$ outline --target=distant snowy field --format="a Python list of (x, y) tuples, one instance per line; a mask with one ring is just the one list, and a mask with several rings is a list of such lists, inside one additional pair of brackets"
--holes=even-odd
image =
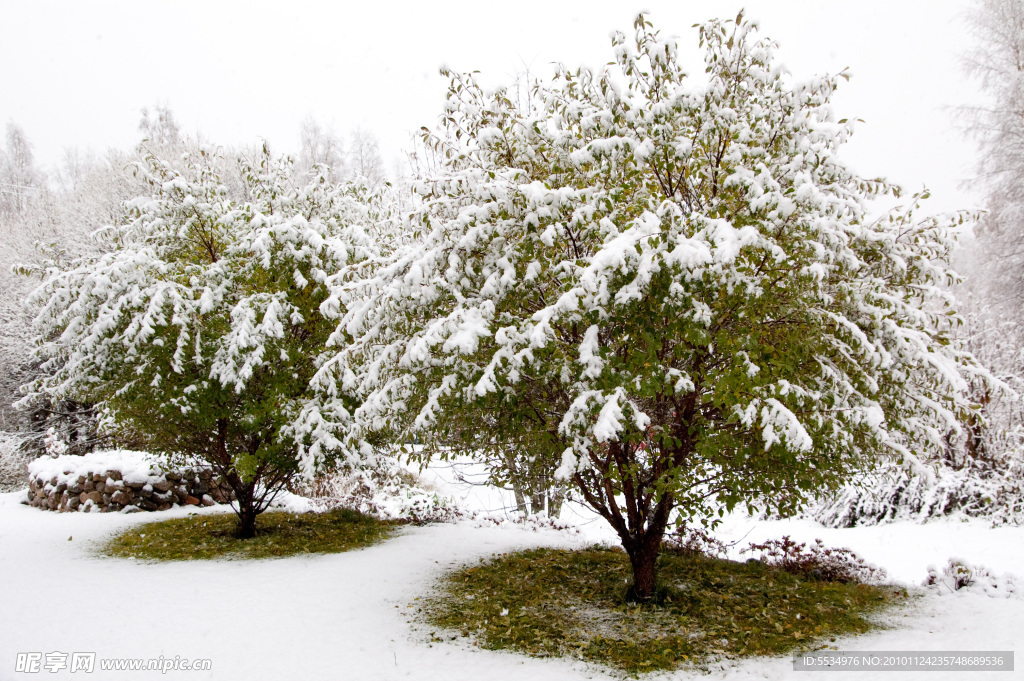
[[(430, 629), (416, 622), (416, 603), (447, 570), (494, 554), (536, 546), (577, 546), (613, 539), (603, 523), (572, 507), (561, 516), (578, 524), (579, 534), (473, 522), (405, 528), (381, 545), (344, 554), (257, 561), (201, 561), (186, 563), (146, 564), (96, 557), (94, 547), (112, 533), (142, 523), (197, 511), (180, 507), (161, 514), (95, 514), (43, 512), (20, 504), (23, 492), (0, 496), (0, 679), (247, 679), (262, 680), (415, 679), (446, 681), (490, 679), (592, 679), (619, 678), (600, 667), (563, 659), (544, 659), (480, 650), (465, 642), (429, 643)], [(728, 517), (717, 535), (725, 540), (759, 541), (788, 534), (803, 542), (820, 538), (828, 544), (853, 548), (868, 560), (885, 568), (894, 580), (913, 587), (925, 579), (928, 566), (956, 556), (992, 570), (1024, 576), (1024, 528), (991, 529), (979, 522), (946, 521), (919, 525), (904, 523), (843, 530), (827, 529), (808, 521), (757, 521), (738, 514)], [(865, 651), (929, 651), (1012, 650), (1024, 639), (1024, 600), (960, 592), (941, 596), (929, 592), (891, 620), (891, 629), (835, 642), (839, 649)], [(212, 671), (57, 672), (15, 673), (17, 653), (95, 652), (98, 659), (175, 657), (212, 659)], [(956, 672), (843, 672), (795, 672), (790, 657), (721, 664), (710, 676), (687, 670), (644, 678), (671, 679), (929, 679), (964, 678)], [(438, 467), (427, 473), (439, 490), (456, 496), (469, 508), (496, 511), (508, 500), (491, 488), (456, 481), (450, 468)], [(1019, 672), (971, 672), (970, 679), (1017, 679)], [(1024, 658), (1018, 655), (1015, 668), (1024, 671)], [(219, 513), (226, 509), (210, 508), (198, 512)]]

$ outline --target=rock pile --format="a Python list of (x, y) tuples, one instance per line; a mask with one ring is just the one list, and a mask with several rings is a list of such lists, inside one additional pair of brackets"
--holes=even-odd
[[(38, 508), (57, 511), (114, 512), (162, 511), (177, 505), (211, 505), (230, 502), (234, 497), (229, 487), (208, 469), (188, 470), (166, 470), (161, 466), (152, 465), (139, 471), (138, 466), (112, 467), (88, 465), (87, 456), (67, 460), (57, 473), (53, 465), (57, 460), (46, 461), (44, 466), (29, 464), (30, 486), (24, 503)], [(90, 463), (108, 464), (113, 462), (99, 460)]]

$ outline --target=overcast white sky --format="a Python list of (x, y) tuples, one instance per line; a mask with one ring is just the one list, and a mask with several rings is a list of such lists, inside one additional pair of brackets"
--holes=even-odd
[(696, 0), (559, 2), (555, 0), (507, 2), (347, 2), (174, 0), (170, 2), (0, 0), (0, 121), (20, 124), (34, 145), (37, 163), (47, 167), (56, 164), (64, 147), (129, 147), (137, 141), (140, 108), (159, 102), (168, 103), (185, 129), (222, 144), (251, 143), (262, 137), (284, 152), (297, 148), (299, 123), (308, 113), (343, 134), (360, 125), (374, 132), (382, 142), (388, 166), (418, 127), (435, 123), (446, 88), (437, 68), (444, 63), (458, 70), (481, 70), (487, 83), (507, 82), (518, 69), (546, 74), (552, 61), (598, 66), (610, 60), (608, 33), (615, 28), (629, 32), (636, 12), (645, 8), (662, 32), (679, 35), (692, 56), (692, 72), (702, 70), (693, 24), (714, 16), (734, 17), (739, 8), (760, 21), (763, 32), (781, 43), (781, 59), (797, 77), (849, 68), (854, 78), (842, 87), (834, 103), (841, 117), (864, 119), (846, 157), (864, 175), (883, 175), (914, 190), (926, 184), (934, 192), (933, 210), (974, 206), (957, 184), (971, 173), (972, 153), (944, 108), (976, 99), (976, 89), (963, 77), (957, 58), (970, 44), (962, 22), (967, 0), (700, 1)]

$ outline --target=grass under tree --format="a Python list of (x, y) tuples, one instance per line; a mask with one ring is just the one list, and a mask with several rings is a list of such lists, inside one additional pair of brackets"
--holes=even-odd
[(397, 523), (381, 521), (348, 509), (340, 509), (322, 513), (292, 513), (280, 511), (264, 512), (258, 516), (255, 536), (248, 539), (236, 538), (237, 520), (235, 514), (199, 514), (136, 526), (115, 537), (100, 548), (101, 553), (114, 557), (164, 561), (225, 558), (238, 559), (274, 558), (302, 554), (337, 553), (371, 545), (389, 537)]
[[(665, 552), (659, 562), (658, 603), (642, 605), (626, 602), (626, 592), (632, 576), (629, 560), (622, 550), (599, 547), (580, 551), (541, 549), (502, 555), (452, 574), (422, 608), (428, 623), (450, 633), (459, 632), (484, 648), (514, 650), (536, 656), (569, 656), (600, 663), (631, 673), (671, 669), (690, 663), (698, 665), (722, 657), (781, 655), (844, 635), (863, 633), (880, 625), (871, 616), (906, 596), (906, 592), (892, 587), (810, 580), (752, 560), (744, 563), (719, 559), (691, 552)], [(434, 641), (446, 638), (444, 631), (433, 631)]]

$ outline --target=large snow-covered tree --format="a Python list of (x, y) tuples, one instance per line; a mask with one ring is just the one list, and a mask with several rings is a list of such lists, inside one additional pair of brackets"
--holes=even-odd
[[(324, 169), (304, 186), (295, 184), (289, 161), (274, 158), (265, 150), (254, 159), (226, 160), (216, 151), (203, 150), (185, 155), (182, 169), (152, 155), (137, 169), (149, 192), (128, 202), (125, 220), (100, 235), (110, 246), (101, 253), (43, 269), (44, 281), (29, 297), (40, 308), (35, 320), (44, 375), (30, 386), (31, 394), (58, 400), (67, 397), (104, 406), (114, 427), (160, 452), (200, 456), (227, 480), (236, 495), (240, 538), (254, 535), (256, 516), (300, 467), (305, 434), (294, 427), (309, 396), (309, 381), (322, 363), (334, 324), (319, 311), (328, 294), (326, 279), (348, 265), (378, 253), (373, 227), (381, 203), (362, 186), (330, 183)], [(233, 183), (222, 174), (236, 172)]]
[(911, 205), (872, 218), (871, 199), (898, 194), (896, 186), (856, 176), (837, 156), (853, 126), (834, 117), (829, 102), (839, 79), (828, 76), (795, 83), (775, 59), (776, 47), (747, 20), (707, 22), (698, 32), (706, 54), (703, 74), (690, 78), (678, 60), (676, 40), (662, 38), (640, 15), (634, 40), (613, 34), (614, 63), (601, 72), (560, 70), (553, 82), (537, 84), (538, 111), (524, 115), (503, 91), (486, 92), (468, 75), (453, 74), (443, 124), (430, 138), (446, 162), (442, 173), (418, 185), (419, 203), (409, 225), (421, 237), (360, 284), (337, 288), (335, 295), (347, 308), (338, 335), (353, 338), (322, 368), (314, 382), (324, 392), (358, 391), (364, 400), (354, 416), (359, 434), (400, 426), (428, 441), (449, 443), (461, 435), (472, 448), (522, 443), (573, 483), (576, 495), (614, 527), (633, 565), (632, 598), (645, 602), (655, 594), (655, 564), (668, 524), (706, 520), (736, 504), (792, 511), (809, 495), (836, 485), (863, 460), (886, 452), (909, 457), (956, 427), (965, 370), (976, 371), (970, 357), (944, 336), (951, 314), (941, 288), (953, 275), (944, 267), (955, 224), (964, 218), (918, 219)]

